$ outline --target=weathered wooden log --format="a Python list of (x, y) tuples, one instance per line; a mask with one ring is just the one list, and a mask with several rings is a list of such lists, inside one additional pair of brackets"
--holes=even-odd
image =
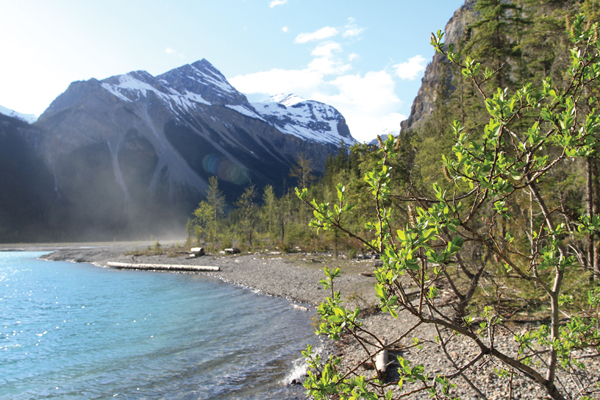
[(237, 254), (241, 252), (238, 248), (226, 248), (222, 250), (228, 254)]
[(208, 266), (186, 265), (178, 265), (156, 264), (135, 264), (131, 263), (111, 262), (107, 262), (107, 265), (112, 268), (121, 269), (146, 270), (169, 271), (188, 271), (192, 272), (201, 271), (218, 271), (221, 269), (216, 266)]
[(195, 247), (190, 249), (190, 253), (194, 254), (196, 256), (200, 255), (204, 255), (205, 253), (205, 251), (203, 247)]
[[(381, 381), (385, 381), (387, 367), (388, 365), (388, 353), (387, 349), (383, 349), (376, 355), (375, 362), (375, 366), (378, 376)], [(387, 341), (384, 339), (384, 346), (387, 345)]]

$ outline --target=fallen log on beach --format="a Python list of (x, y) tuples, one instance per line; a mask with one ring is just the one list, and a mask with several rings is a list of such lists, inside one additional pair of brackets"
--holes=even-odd
[(114, 262), (107, 262), (107, 265), (112, 268), (121, 269), (145, 270), (164, 271), (187, 271), (191, 272), (202, 271), (218, 271), (221, 269), (216, 266), (208, 266), (186, 265), (179, 265), (157, 264), (141, 264)]

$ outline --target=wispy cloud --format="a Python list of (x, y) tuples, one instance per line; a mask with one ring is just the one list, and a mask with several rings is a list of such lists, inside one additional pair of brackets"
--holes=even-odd
[(272, 8), (279, 5), (283, 5), (287, 3), (288, 0), (272, 0), (270, 4), (270, 8)]
[(330, 38), (335, 36), (340, 32), (336, 28), (332, 27), (325, 27), (311, 33), (302, 33), (297, 36), (294, 43), (306, 43), (310, 41), (316, 41), (325, 39)]
[(349, 19), (348, 17), (348, 22), (344, 28), (343, 31), (342, 36), (346, 38), (349, 37), (358, 37), (364, 30), (364, 28), (359, 27), (355, 22), (354, 18), (350, 17)]
[(334, 74), (341, 74), (351, 69), (351, 65), (344, 63), (342, 59), (338, 54), (342, 52), (342, 47), (339, 43), (333, 42), (328, 42), (319, 45), (312, 50), (311, 55), (315, 57), (309, 64), (308, 68), (314, 71), (316, 71), (325, 75)]
[(347, 75), (342, 75), (331, 81), (325, 82), (327, 86), (333, 87), (338, 92), (334, 94), (327, 94), (323, 91), (315, 93), (312, 98), (318, 101), (333, 105), (344, 115), (354, 137), (360, 141), (367, 141), (373, 139), (377, 134), (388, 133), (398, 134), (400, 121), (407, 117), (396, 112), (402, 103), (395, 93), (395, 83), (392, 76), (387, 71), (373, 71), (365, 74)]
[(363, 28), (353, 27), (351, 28), (349, 28), (345, 29), (342, 35), (344, 37), (355, 37), (360, 35), (364, 30)]
[(396, 74), (398, 77), (404, 80), (413, 80), (419, 77), (421, 72), (425, 70), (426, 63), (426, 59), (420, 55), (418, 55), (411, 58), (406, 62), (401, 63), (394, 66)]
[(334, 52), (339, 52), (343, 49), (340, 44), (335, 42), (330, 42), (319, 45), (312, 50), (311, 55), (318, 57), (332, 57)]
[(289, 28), (286, 26), (285, 25), (282, 29), (283, 32), (287, 33), (289, 32)]
[(173, 49), (168, 47), (168, 48), (165, 49), (165, 52), (168, 54), (174, 54), (177, 52)]

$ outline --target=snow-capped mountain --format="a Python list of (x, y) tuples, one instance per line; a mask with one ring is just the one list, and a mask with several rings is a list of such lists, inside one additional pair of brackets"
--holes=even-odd
[(138, 71), (105, 79), (101, 86), (116, 96), (128, 102), (138, 101), (141, 96), (146, 97), (148, 92), (152, 92), (172, 110), (179, 120), (192, 110), (198, 110), (198, 105), (210, 106), (215, 105), (224, 106), (246, 116), (265, 121), (283, 133), (295, 136), (301, 139), (338, 145), (343, 140), (348, 146), (356, 142), (351, 136), (344, 118), (334, 107), (318, 102), (305, 100), (293, 94), (281, 94), (273, 96), (264, 102), (249, 103), (243, 94), (237, 91), (218, 70), (204, 59), (193, 64), (184, 66), (155, 77), (144, 71)]
[(354, 143), (343, 116), (331, 106), (290, 96), (280, 96), (267, 102), (251, 104), (243, 94), (237, 91), (217, 69), (206, 60), (201, 60), (155, 76), (145, 71), (135, 71), (103, 79), (73, 82), (48, 108), (30, 128), (36, 134), (26, 133), (30, 144), (41, 157), (52, 177), (52, 195), (57, 205), (56, 220), (61, 222), (65, 238), (87, 230), (93, 238), (94, 230), (101, 229), (112, 237), (118, 233), (152, 231), (155, 227), (178, 229), (204, 195), (209, 177), (216, 176), (229, 202), (233, 202), (250, 183), (259, 190), (268, 183), (281, 193), (284, 184), (290, 186), (289, 171), (300, 153), (313, 160), (321, 170), (328, 155), (336, 151), (340, 142)]
[(30, 124), (34, 123), (37, 119), (38, 118), (36, 115), (32, 114), (23, 114), (13, 110), (7, 108), (0, 105), (0, 112), (1, 114), (15, 118), (17, 118)]
[(305, 140), (314, 141), (338, 145), (342, 141), (349, 145), (356, 143), (350, 134), (344, 118), (334, 107), (315, 101), (305, 100), (293, 94), (281, 94), (270, 97), (266, 102), (258, 102), (252, 104), (256, 111), (269, 123), (283, 133), (295, 136)]

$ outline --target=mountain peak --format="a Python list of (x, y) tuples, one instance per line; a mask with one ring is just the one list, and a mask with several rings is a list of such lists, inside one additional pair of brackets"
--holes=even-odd
[(190, 64), (184, 65), (157, 76), (157, 79), (182, 94), (188, 93), (192, 93), (203, 96), (202, 98), (214, 105), (248, 105), (246, 97), (235, 89), (227, 80), (224, 75), (209, 62), (205, 58)]
[(278, 94), (270, 97), (267, 101), (254, 103), (254, 108), (263, 119), (283, 133), (301, 138), (308, 141), (325, 143), (336, 145), (343, 141), (349, 146), (356, 142), (350, 133), (344, 118), (338, 110), (331, 106), (320, 102), (304, 99), (294, 94)]
[(204, 58), (202, 59), (197, 61), (191, 64), (191, 66), (203, 72), (208, 72), (216, 76), (218, 76), (224, 80), (226, 80), (225, 76), (207, 60)]
[(287, 94), (281, 93), (271, 96), (266, 102), (278, 103), (283, 105), (287, 107), (290, 107), (298, 103), (305, 101), (306, 100), (294, 94)]
[(38, 118), (36, 115), (30, 114), (23, 114), (8, 108), (1, 106), (0, 107), (0, 114), (1, 114), (22, 120), (30, 124), (34, 123)]

